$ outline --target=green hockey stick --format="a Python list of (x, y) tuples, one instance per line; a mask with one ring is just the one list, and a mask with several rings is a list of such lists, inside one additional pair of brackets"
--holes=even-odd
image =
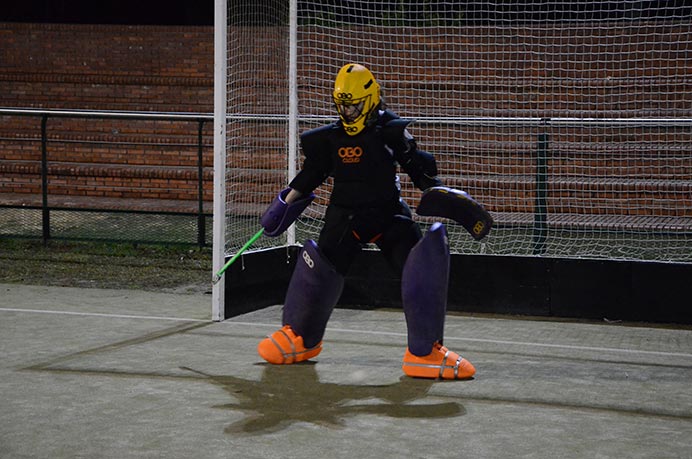
[(261, 228), (258, 232), (249, 239), (229, 261), (215, 274), (213, 280), (213, 284), (218, 283), (222, 277), (224, 273), (236, 260), (245, 251), (263, 234), (265, 228)]

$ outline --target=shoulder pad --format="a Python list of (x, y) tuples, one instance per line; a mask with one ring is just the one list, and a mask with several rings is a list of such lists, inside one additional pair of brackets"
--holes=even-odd
[(378, 114), (378, 125), (383, 126), (387, 124), (389, 122), (393, 120), (401, 118), (396, 114), (396, 113), (390, 110), (380, 110)]
[(396, 145), (400, 143), (404, 137), (404, 132), (408, 125), (415, 120), (407, 119), (397, 118), (391, 120), (385, 124), (382, 128), (382, 132), (385, 143), (389, 145)]
[(411, 123), (415, 121), (416, 120), (411, 119), (397, 118), (386, 123), (384, 127), (386, 128), (395, 129), (399, 129), (403, 130), (404, 129)]
[(331, 124), (308, 130), (300, 135), (300, 141), (303, 152), (307, 157), (325, 150), (328, 145), (329, 139), (329, 133), (338, 128), (337, 123), (331, 123)]

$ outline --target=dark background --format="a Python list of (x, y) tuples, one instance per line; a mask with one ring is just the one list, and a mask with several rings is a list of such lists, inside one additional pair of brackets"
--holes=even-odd
[[(531, 2), (527, 5), (514, 0), (452, 1), (445, 2), (428, 0), (392, 2), (385, 4), (368, 0), (325, 0), (315, 4), (312, 14), (325, 20), (333, 20), (341, 22), (367, 22), (390, 21), (394, 18), (404, 19), (410, 17), (425, 18), (434, 23), (450, 22), (457, 25), (491, 22), (624, 20), (691, 17), (692, 13), (692, 2), (684, 0), (602, 1), (574, 1), (544, 0)], [(0, 10), (0, 22), (168, 25), (213, 25), (214, 0), (102, 0), (13, 0), (5, 2)], [(279, 4), (287, 11), (287, 1), (273, 0), (255, 0), (240, 7), (237, 0), (230, 0), (229, 5), (231, 18), (241, 8), (244, 15), (252, 16), (263, 10), (276, 9)], [(351, 15), (354, 9), (360, 9), (360, 17)]]
[(94, 0), (12, 0), (4, 2), (0, 10), (0, 22), (64, 23), (105, 24), (150, 25), (213, 25), (214, 7), (214, 0), (183, 1), (179, 0), (106, 0), (102, 1)]

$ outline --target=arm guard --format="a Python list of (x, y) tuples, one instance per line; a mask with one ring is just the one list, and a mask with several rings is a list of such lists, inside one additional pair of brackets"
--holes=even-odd
[(289, 204), (284, 201), (291, 189), (290, 187), (281, 191), (264, 213), (261, 218), (261, 226), (265, 228), (265, 235), (273, 237), (280, 235), (292, 224), (309, 205), (316, 196), (311, 193)]
[(402, 168), (411, 178), (415, 186), (422, 190), (441, 185), (441, 181), (437, 177), (438, 172), (435, 159), (431, 154), (418, 149), (415, 140), (406, 130), (407, 125), (413, 121), (397, 118), (386, 123), (383, 127), (383, 136), (386, 144), (393, 150), (396, 161), (400, 164)]

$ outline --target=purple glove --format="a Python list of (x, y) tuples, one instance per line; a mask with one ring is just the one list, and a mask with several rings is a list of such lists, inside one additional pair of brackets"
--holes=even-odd
[(261, 218), (260, 224), (265, 230), (264, 234), (271, 237), (277, 236), (283, 233), (300, 215), (310, 204), (315, 197), (313, 193), (298, 199), (290, 204), (285, 203), (285, 199), (292, 188), (286, 188), (279, 193), (264, 213)]

